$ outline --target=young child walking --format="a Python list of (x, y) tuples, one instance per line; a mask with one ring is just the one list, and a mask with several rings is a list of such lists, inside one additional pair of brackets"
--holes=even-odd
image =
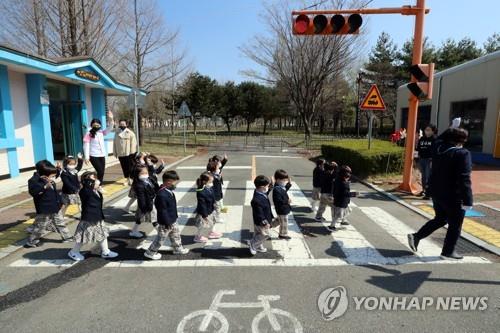
[(336, 162), (326, 162), (324, 166), (324, 174), (322, 178), (321, 189), (320, 202), (319, 207), (316, 214), (315, 221), (325, 221), (323, 215), (327, 207), (333, 208), (333, 186), (338, 166)]
[(157, 260), (161, 259), (161, 255), (158, 251), (163, 243), (169, 238), (175, 254), (187, 254), (190, 250), (183, 247), (177, 221), (178, 217), (176, 198), (174, 192), (176, 185), (179, 180), (179, 177), (176, 171), (170, 170), (164, 173), (162, 177), (163, 183), (155, 199), (154, 203), (157, 210), (158, 222), (158, 233), (149, 248), (144, 254), (145, 257), (153, 260)]
[(225, 220), (221, 217), (223, 205), (223, 180), (220, 171), (220, 162), (214, 160), (210, 160), (207, 166), (207, 171), (212, 175), (213, 179), (213, 190), (215, 202), (214, 205), (214, 213), (216, 222), (221, 223)]
[(68, 207), (73, 204), (78, 205), (80, 212), (81, 210), (81, 204), (79, 196), (79, 192), (81, 187), (78, 175), (78, 172), (82, 169), (83, 163), (83, 155), (79, 153), (76, 158), (72, 156), (68, 156), (64, 159), (62, 168), (60, 176), (63, 184), (61, 197), (63, 205), (61, 209), (61, 214), (64, 218)]
[(213, 176), (208, 172), (203, 172), (196, 182), (197, 186), (196, 195), (197, 199), (196, 218), (198, 230), (196, 235), (193, 241), (200, 243), (206, 243), (210, 239), (219, 239), (223, 234), (213, 231), (215, 220), (214, 208), (215, 200), (213, 189)]
[(32, 231), (26, 244), (27, 247), (36, 247), (40, 245), (40, 238), (48, 231), (54, 230), (58, 232), (65, 243), (73, 240), (69, 231), (64, 223), (64, 219), (61, 213), (62, 201), (60, 196), (56, 189), (55, 180), (59, 173), (58, 169), (49, 160), (43, 160), (36, 163), (35, 167), (36, 171), (28, 181), (28, 189), (31, 196), (33, 197), (36, 213)]
[(277, 218), (280, 226), (279, 231), (279, 239), (283, 239), (288, 240), (292, 238), (288, 234), (288, 215), (291, 211), (291, 200), (288, 195), (288, 191), (292, 186), (290, 177), (286, 171), (282, 169), (276, 170), (274, 175), (275, 183), (272, 192), (272, 197), (276, 212), (278, 216)]
[(258, 252), (264, 253), (268, 250), (263, 246), (264, 242), (269, 236), (269, 230), (272, 226), (273, 228), (279, 225), (279, 221), (275, 219), (272, 213), (271, 206), (268, 195), (271, 181), (267, 176), (259, 175), (254, 180), (254, 184), (256, 188), (251, 202), (252, 211), (254, 226), (254, 232), (252, 240), (247, 241), (251, 255), (254, 255)]
[(317, 212), (321, 194), (321, 187), (323, 179), (324, 173), (324, 169), (325, 159), (319, 158), (321, 159), (316, 160), (316, 166), (313, 171), (313, 182), (312, 199), (312, 203), (311, 207), (313, 212), (315, 213)]
[(350, 190), (350, 180), (352, 172), (351, 168), (348, 166), (341, 166), (339, 170), (338, 174), (335, 180), (333, 192), (334, 202), (333, 217), (331, 225), (329, 226), (329, 230), (333, 232), (338, 230), (335, 224), (345, 225), (349, 225), (347, 218), (351, 211), (351, 208), (349, 207), (350, 199), (353, 195)]
[(76, 229), (74, 237), (75, 241), (74, 247), (68, 252), (68, 256), (72, 259), (76, 261), (84, 260), (84, 256), (80, 253), (81, 245), (89, 243), (99, 243), (101, 250), (101, 258), (114, 258), (119, 255), (115, 252), (111, 251), (108, 247), (107, 239), (109, 232), (104, 222), (103, 205), (103, 197), (100, 191), (100, 183), (95, 172), (85, 172), (81, 177), (82, 188), (79, 193), (82, 206), (82, 210), (81, 219)]
[(141, 166), (137, 168), (137, 173), (133, 181), (132, 187), (133, 187), (135, 195), (137, 199), (137, 209), (135, 215), (135, 223), (133, 228), (128, 235), (134, 238), (140, 238), (145, 237), (143, 233), (139, 231), (139, 227), (143, 222), (148, 223), (152, 223), (155, 227), (156, 221), (154, 224), (152, 218), (153, 205), (156, 194), (159, 189), (156, 181), (156, 176), (151, 177), (147, 167)]

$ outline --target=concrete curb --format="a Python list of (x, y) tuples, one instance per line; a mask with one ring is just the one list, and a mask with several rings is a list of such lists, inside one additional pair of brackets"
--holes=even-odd
[[(399, 198), (392, 194), (385, 191), (377, 186), (363, 180), (356, 178), (359, 182), (372, 189), (380, 193), (403, 206), (428, 219), (432, 219), (435, 217), (423, 211)], [(461, 237), (482, 248), (483, 249), (500, 256), (500, 248), (487, 243), (480, 239), (466, 232), (462, 231), (461, 233)]]
[[(15, 243), (4, 248), (0, 248), (0, 260), (3, 258), (20, 249), (23, 248), (27, 238), (25, 238), (15, 242)], [(129, 191), (129, 187), (128, 186), (121, 190), (120, 190), (113, 194), (107, 199), (103, 203), (104, 206), (112, 202), (123, 195)], [(165, 166), (165, 170), (172, 168), (181, 163), (195, 156), (193, 153), (169, 165)], [(74, 219), (80, 216), (80, 213), (76, 215), (74, 215), (68, 220), (67, 225), (69, 225), (78, 220)], [(31, 199), (27, 199), (26, 201), (33, 200)], [(4, 206), (4, 210), (6, 209)]]

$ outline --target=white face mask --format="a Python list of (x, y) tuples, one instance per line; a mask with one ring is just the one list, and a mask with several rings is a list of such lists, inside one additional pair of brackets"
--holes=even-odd
[(286, 180), (280, 180), (279, 182), (278, 180), (278, 185), (283, 186), (287, 186), (285, 185), (289, 182)]
[(96, 189), (100, 187), (100, 182), (97, 178), (95, 181), (94, 188), (96, 188)]
[(147, 175), (140, 175), (139, 178), (140, 180), (144, 181), (148, 179), (150, 177)]
[(76, 169), (76, 165), (70, 164), (67, 165), (68, 170), (72, 170)]

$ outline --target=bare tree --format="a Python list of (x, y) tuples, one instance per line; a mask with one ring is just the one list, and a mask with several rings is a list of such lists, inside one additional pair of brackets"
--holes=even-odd
[[(324, 36), (293, 36), (292, 25), (290, 14), (292, 9), (289, 1), (283, 0), (277, 4), (267, 6), (264, 18), (271, 35), (260, 35), (255, 37), (251, 43), (240, 48), (246, 56), (267, 70), (265, 74), (254, 71), (246, 71), (245, 74), (251, 77), (271, 83), (281, 82), (288, 89), (290, 98), (298, 111), (304, 126), (306, 139), (311, 136), (311, 122), (318, 110), (325, 87), (332, 78), (342, 75), (349, 69), (361, 48), (363, 41), (359, 36), (352, 35), (338, 36), (334, 35)], [(345, 0), (333, 0), (328, 7), (341, 8), (347, 5), (355, 6), (358, 2)]]

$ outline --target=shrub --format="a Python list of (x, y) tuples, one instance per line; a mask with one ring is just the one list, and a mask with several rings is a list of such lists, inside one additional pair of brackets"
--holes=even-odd
[(396, 146), (390, 142), (381, 140), (372, 140), (371, 150), (368, 150), (368, 143), (367, 139), (341, 139), (321, 146), (321, 150), (322, 154), (326, 159), (335, 161), (340, 165), (346, 164), (352, 168), (354, 174), (359, 177), (365, 177), (378, 174), (387, 173), (400, 173), (402, 169), (404, 154), (404, 148)]

